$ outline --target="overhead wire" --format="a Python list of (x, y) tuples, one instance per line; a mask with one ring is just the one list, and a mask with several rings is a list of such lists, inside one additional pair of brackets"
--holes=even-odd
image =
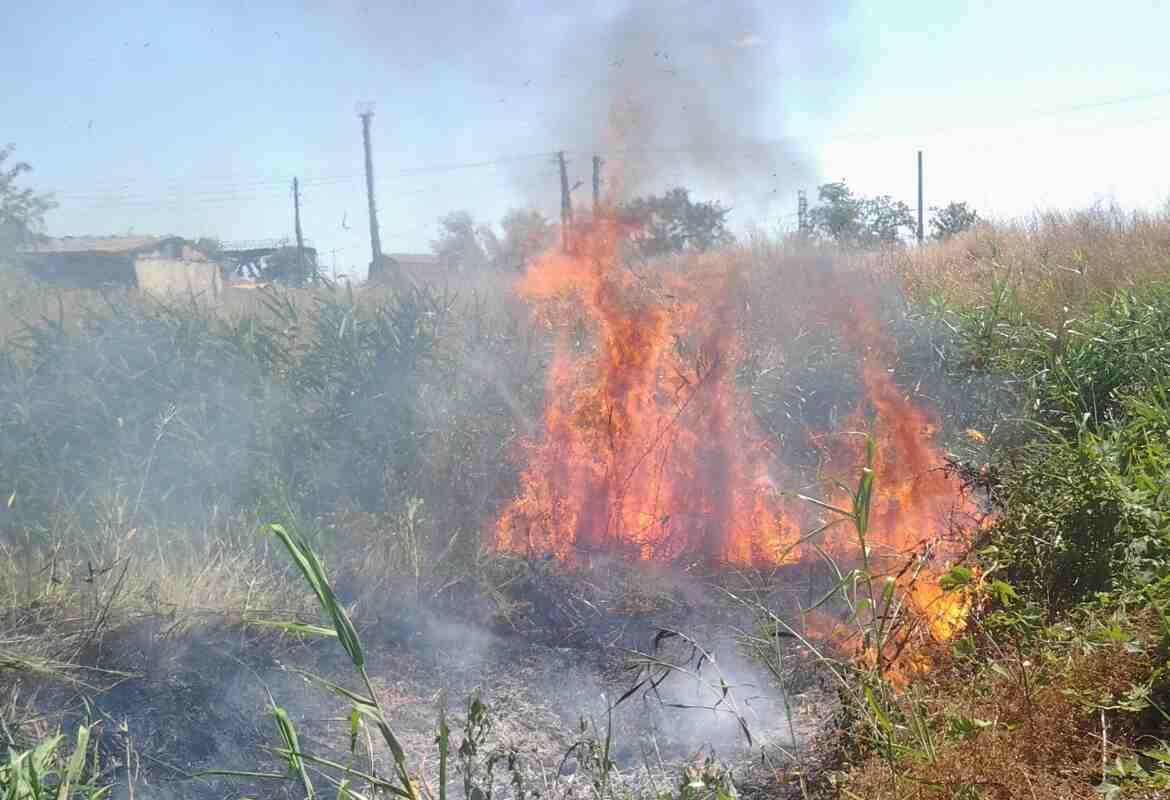
[[(97, 209), (177, 208), (191, 206), (214, 208), (238, 205), (243, 200), (281, 197), (289, 190), (290, 178), (258, 177), (253, 179), (231, 180), (214, 187), (208, 186), (210, 178), (174, 179), (156, 189), (135, 190), (134, 181), (121, 180), (108, 190), (98, 189), (54, 194), (56, 199), (68, 205)], [(375, 185), (383, 187), (423, 175), (450, 173), (468, 170), (493, 168), (511, 164), (550, 159), (556, 155), (556, 151), (510, 154), (482, 160), (418, 165), (391, 171), (380, 176)], [(1170, 87), (1141, 93), (1125, 95), (1037, 111), (1006, 125), (1103, 108), (1170, 98)], [(364, 173), (308, 176), (300, 180), (302, 188), (322, 188), (364, 182)], [(633, 146), (607, 150), (614, 156), (625, 154), (675, 154), (705, 152), (704, 148), (687, 146), (673, 147)], [(793, 146), (793, 139), (759, 139), (741, 146), (723, 144), (720, 160), (734, 156), (736, 150), (742, 150), (745, 156), (762, 146)], [(858, 135), (873, 139), (907, 134), (876, 134), (871, 132), (839, 134), (829, 141), (842, 141)], [(415, 196), (442, 189), (438, 184), (406, 192), (396, 191), (396, 196)], [(1159, 117), (1135, 123), (1147, 125), (1170, 120)], [(571, 156), (592, 156), (588, 151), (566, 150)], [(1069, 135), (1086, 133), (1086, 128), (1067, 131)], [(957, 126), (936, 129), (936, 131), (957, 130)], [(1108, 130), (1112, 126), (1100, 126), (1089, 130)]]
[[(508, 155), (486, 160), (440, 164), (423, 165), (396, 170), (379, 177), (377, 183), (390, 182), (400, 178), (425, 174), (453, 172), (470, 169), (493, 167), (551, 157), (553, 152)], [(186, 189), (187, 182), (176, 180), (169, 185), (175, 188), (170, 191), (164, 189), (163, 194), (185, 194), (193, 196), (231, 192), (242, 189), (255, 190), (270, 188), (282, 190), (292, 182), (290, 178), (262, 179), (225, 184), (215, 189)], [(310, 176), (300, 179), (301, 186), (317, 186), (365, 180), (364, 172), (344, 175)], [(98, 191), (62, 192), (54, 194), (59, 199), (88, 199), (108, 196), (112, 192)], [(129, 187), (128, 182), (122, 182), (118, 188)]]

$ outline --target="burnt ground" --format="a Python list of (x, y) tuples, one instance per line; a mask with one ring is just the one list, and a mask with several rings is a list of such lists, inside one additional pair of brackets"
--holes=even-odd
[[(510, 583), (505, 613), (489, 613), (466, 597), (430, 613), (382, 588), (350, 597), (367, 654), (367, 668), (413, 769), (430, 788), (437, 782), (436, 726), (441, 708), (448, 709), (454, 751), (463, 739), (468, 698), (478, 695), (489, 709), (490, 725), (471, 764), (486, 789), (485, 768), (495, 755), (494, 792), (515, 797), (517, 777), (525, 794), (586, 796), (598, 774), (589, 761), (587, 743), (608, 741), (616, 772), (609, 780), (638, 795), (649, 795), (677, 785), (683, 765), (713, 760), (730, 769), (738, 787), (766, 787), (774, 797), (783, 771), (810, 757), (812, 740), (829, 725), (835, 704), (808, 659), (792, 671), (800, 653), (790, 647), (787, 697), (774, 677), (737, 644), (735, 630), (753, 631), (753, 615), (712, 588), (711, 577), (606, 564), (575, 572), (542, 561), (525, 566)], [(350, 732), (347, 706), (302, 675), (303, 670), (358, 689), (351, 666), (333, 639), (297, 640), (265, 630), (209, 620), (175, 633), (162, 618), (142, 617), (109, 633), (84, 656), (91, 666), (128, 674), (107, 679), (105, 691), (91, 692), (57, 685), (41, 687), (37, 706), (67, 710), (68, 718), (99, 720), (105, 761), (119, 782), (114, 796), (144, 798), (303, 797), (296, 783), (196, 776), (207, 769), (283, 771), (283, 766), (262, 747), (280, 745), (268, 695), (291, 716), (299, 731), (303, 751), (346, 761)], [(387, 754), (359, 736), (357, 766), (389, 774)], [(451, 766), (451, 797), (463, 797), (463, 775)], [(782, 591), (759, 596), (774, 608), (793, 600)], [(798, 582), (771, 577), (767, 582), (790, 593)], [(641, 681), (640, 687), (607, 714), (607, 709)]]

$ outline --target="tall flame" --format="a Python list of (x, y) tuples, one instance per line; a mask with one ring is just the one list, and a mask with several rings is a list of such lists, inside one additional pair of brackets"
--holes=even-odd
[[(733, 297), (738, 275), (718, 259), (703, 259), (684, 272), (659, 275), (653, 281), (619, 265), (618, 248), (630, 229), (617, 221), (599, 221), (577, 238), (573, 255), (550, 251), (532, 265), (517, 287), (522, 297), (540, 302), (540, 321), (557, 331), (557, 347), (547, 375), (544, 439), (529, 444), (520, 493), (498, 519), (496, 544), (505, 549), (570, 556), (577, 551), (616, 550), (644, 559), (669, 559), (691, 553), (744, 563), (794, 558), (787, 550), (798, 540), (798, 525), (776, 512), (765, 441), (754, 428), (747, 398), (735, 390), (733, 372), (741, 346)], [(578, 311), (597, 326), (597, 347), (588, 349), (580, 340)]]
[[(735, 367), (744, 352), (740, 307), (743, 286), (735, 259), (718, 253), (689, 259), (669, 269), (640, 274), (622, 261), (619, 250), (632, 228), (616, 220), (596, 220), (575, 230), (572, 252), (549, 251), (531, 265), (516, 290), (534, 306), (539, 323), (554, 331), (556, 344), (547, 378), (543, 437), (525, 444), (519, 493), (498, 518), (492, 536), (499, 549), (571, 559), (583, 553), (605, 551), (639, 559), (671, 559), (690, 554), (742, 564), (778, 564), (801, 559), (801, 534), (815, 509), (779, 493), (775, 484), (788, 478), (757, 427), (748, 394), (736, 386)], [(876, 483), (866, 536), (872, 566), (894, 574), (939, 641), (953, 636), (967, 614), (964, 596), (942, 592), (936, 581), (946, 560), (959, 554), (961, 542), (951, 535), (955, 513), (974, 513), (974, 505), (942, 471), (943, 457), (933, 443), (936, 427), (929, 414), (899, 390), (888, 369), (893, 351), (873, 316), (856, 303), (837, 325), (861, 356), (860, 376), (865, 398), (846, 421), (848, 430), (868, 430), (876, 441)], [(823, 453), (825, 485), (854, 484), (866, 457), (860, 436), (809, 435)], [(856, 537), (840, 524), (822, 542), (835, 554), (857, 555)], [(840, 490), (828, 496), (831, 505), (848, 507), (852, 499)], [(592, 325), (595, 344), (585, 335)]]

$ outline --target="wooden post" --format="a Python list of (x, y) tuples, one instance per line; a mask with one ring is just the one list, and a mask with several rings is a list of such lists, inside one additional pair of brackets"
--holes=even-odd
[(564, 151), (559, 151), (557, 157), (559, 166), (561, 193), (562, 248), (564, 253), (569, 253), (571, 248), (572, 209)]
[(924, 226), (923, 221), (924, 217), (923, 202), (923, 153), (920, 149), (917, 153), (918, 198), (917, 221), (917, 243), (922, 246), (924, 239)]
[(599, 219), (601, 215), (600, 190), (602, 158), (594, 154), (593, 159), (593, 179), (592, 188), (593, 210), (593, 216), (595, 220)]
[(303, 235), (300, 217), (299, 188), (299, 183), (298, 178), (294, 177), (293, 183), (295, 232), (297, 244), (297, 259), (298, 269), (296, 281), (297, 285), (304, 285), (307, 279), (305, 264)]
[(373, 110), (366, 110), (359, 114), (362, 121), (365, 164), (365, 172), (368, 201), (371, 253), (370, 279), (378, 278), (382, 268), (382, 255), (376, 208), (374, 189), (374, 179), (371, 146), (370, 124), (373, 114)]

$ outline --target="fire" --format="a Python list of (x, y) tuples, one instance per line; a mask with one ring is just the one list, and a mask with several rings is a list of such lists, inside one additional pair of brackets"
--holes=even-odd
[[(574, 231), (573, 252), (550, 251), (531, 265), (516, 287), (557, 342), (547, 374), (543, 436), (523, 445), (520, 489), (497, 520), (491, 535), (498, 549), (572, 559), (598, 550), (652, 561), (693, 555), (740, 564), (780, 564), (802, 558), (801, 533), (810, 529), (815, 509), (778, 492), (777, 485), (788, 477), (770, 454), (766, 437), (758, 431), (748, 395), (735, 385), (735, 365), (745, 349), (740, 331), (742, 284), (734, 259), (720, 255), (696, 257), (675, 269), (640, 273), (623, 263), (621, 249), (631, 229), (615, 220), (597, 220)], [(861, 356), (860, 376), (865, 397), (846, 421), (846, 430), (869, 431), (876, 444), (875, 483), (866, 538), (871, 571), (892, 576), (937, 641), (949, 639), (962, 627), (970, 601), (963, 593), (943, 592), (936, 580), (964, 545), (953, 524), (956, 515), (973, 515), (976, 507), (941, 469), (945, 459), (933, 443), (938, 424), (899, 389), (888, 369), (893, 350), (874, 317), (856, 303), (837, 325)], [(823, 455), (825, 485), (855, 485), (866, 455), (863, 437), (837, 434), (810, 437)], [(858, 556), (856, 532), (843, 523), (825, 534), (820, 544), (839, 557)], [(848, 509), (852, 498), (839, 489), (825, 498), (832, 505)]]
[[(775, 562), (797, 558), (798, 518), (782, 514), (769, 471), (766, 443), (754, 428), (747, 397), (735, 390), (733, 369), (741, 349), (733, 299), (737, 275), (717, 259), (705, 260), (686, 272), (647, 278), (621, 266), (618, 249), (629, 229), (604, 220), (578, 238), (576, 253), (550, 252), (533, 264), (517, 288), (523, 297), (540, 303), (540, 322), (556, 331), (557, 344), (547, 379), (544, 437), (528, 446), (520, 494), (501, 515), (494, 534), (498, 547), (523, 552), (548, 552), (565, 558), (582, 551), (617, 551), (645, 559), (672, 559), (687, 553), (740, 563)], [(585, 320), (597, 326), (597, 347), (587, 349), (578, 339)]]

